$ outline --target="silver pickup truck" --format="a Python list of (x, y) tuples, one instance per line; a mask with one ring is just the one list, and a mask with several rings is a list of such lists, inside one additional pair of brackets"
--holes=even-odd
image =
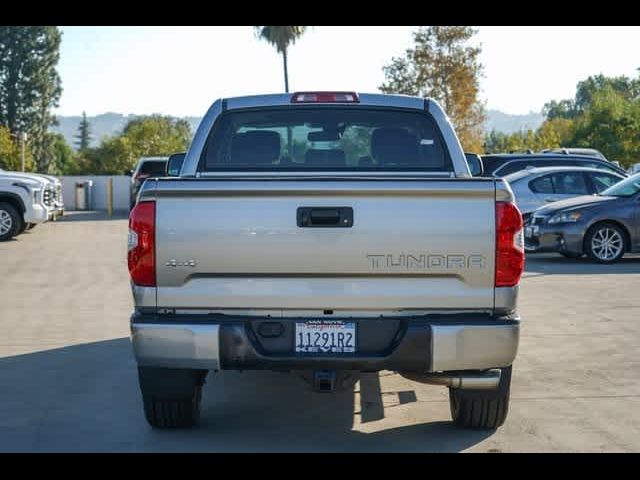
[(416, 97), (346, 92), (303, 92), (218, 99), (204, 116), (176, 178), (147, 178), (129, 220), (128, 261), (135, 306), (131, 319), (131, 333), (146, 417), (152, 427), (187, 427), (198, 422), (202, 387), (208, 371), (261, 369), (297, 373), (319, 392), (352, 387), (360, 372), (394, 371), (410, 380), (449, 387), (452, 420), (461, 427), (497, 428), (504, 422), (508, 411), (512, 363), (517, 353), (520, 319), (516, 312), (518, 286), (524, 266), (522, 219), (507, 184), (501, 179), (472, 177), (461, 146), (446, 115), (436, 101)]

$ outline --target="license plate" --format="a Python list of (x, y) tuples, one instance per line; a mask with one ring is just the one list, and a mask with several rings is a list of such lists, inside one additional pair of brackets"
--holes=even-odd
[(356, 353), (356, 327), (355, 322), (349, 321), (327, 320), (311, 320), (302, 322), (296, 322), (295, 335), (295, 353)]

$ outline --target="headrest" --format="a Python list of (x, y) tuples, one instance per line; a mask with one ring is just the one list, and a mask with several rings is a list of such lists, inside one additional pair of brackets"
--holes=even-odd
[(234, 134), (232, 138), (230, 151), (231, 163), (236, 164), (241, 164), (249, 166), (271, 164), (280, 157), (281, 141), (280, 136), (277, 132), (271, 131), (258, 130)]
[(390, 164), (396, 164), (400, 166), (404, 166), (417, 165), (419, 161), (418, 152), (418, 141), (416, 136), (409, 133), (406, 129), (400, 128), (379, 128), (372, 132), (371, 141), (371, 154), (381, 165)]
[(329, 150), (313, 149), (308, 149), (305, 154), (305, 165), (309, 167), (338, 168), (346, 166), (346, 160), (345, 151), (338, 149)]

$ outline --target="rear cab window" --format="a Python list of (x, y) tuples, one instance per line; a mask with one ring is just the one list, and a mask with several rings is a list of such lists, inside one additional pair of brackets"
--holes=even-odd
[(237, 110), (232, 110), (221, 115), (210, 132), (198, 169), (203, 172), (240, 171), (400, 171), (453, 172), (452, 164), (439, 131), (428, 112), (395, 109), (352, 106), (294, 106)]

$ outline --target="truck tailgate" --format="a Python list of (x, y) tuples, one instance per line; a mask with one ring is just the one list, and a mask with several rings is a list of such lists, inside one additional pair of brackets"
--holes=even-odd
[[(491, 179), (448, 180), (430, 179), (273, 179), (203, 179), (158, 181), (156, 190), (157, 307), (212, 309), (250, 309), (439, 310), (492, 309), (494, 304), (495, 222), (495, 185)], [(300, 227), (297, 216), (299, 207), (349, 207), (353, 213), (353, 226)]]

